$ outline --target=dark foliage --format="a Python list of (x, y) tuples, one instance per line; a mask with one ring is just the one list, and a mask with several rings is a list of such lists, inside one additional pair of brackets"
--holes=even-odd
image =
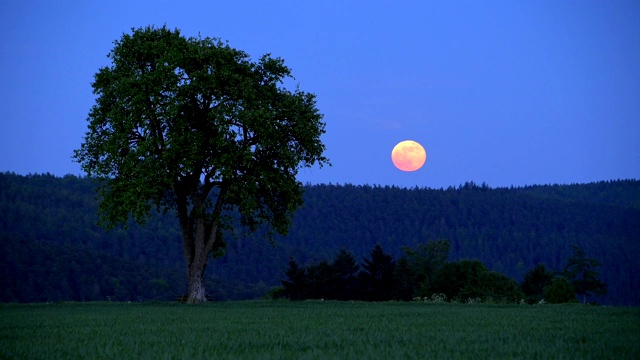
[(396, 263), (394, 275), (394, 299), (402, 301), (408, 301), (416, 297), (416, 275), (410, 264), (406, 258), (402, 257)]
[(408, 247), (403, 247), (402, 250), (404, 254), (403, 258), (412, 274), (412, 277), (402, 277), (405, 279), (412, 281), (411, 285), (414, 297), (426, 297), (431, 295), (431, 288), (436, 272), (446, 263), (449, 256), (451, 245), (449, 241), (445, 240), (439, 240), (437, 241), (430, 241), (425, 244), (421, 243), (417, 245), (416, 249)]
[(307, 295), (305, 291), (307, 286), (306, 287), (307, 278), (305, 269), (300, 267), (293, 258), (289, 261), (289, 266), (285, 273), (286, 279), (282, 280), (283, 290), (276, 295), (279, 297), (285, 297), (294, 300), (301, 300), (305, 299)]
[(283, 286), (282, 292), (277, 293), (277, 297), (287, 298), (291, 300), (319, 299), (334, 300), (352, 300), (361, 298), (361, 285), (358, 277), (360, 265), (355, 260), (354, 255), (343, 249), (342, 249), (331, 263), (324, 260), (316, 264), (306, 266), (302, 269), (293, 258), (289, 262), (289, 266), (285, 273), (286, 278), (281, 281)]
[[(412, 268), (404, 256), (396, 264), (391, 255), (384, 253), (379, 244), (370, 253), (370, 258), (364, 258), (361, 271), (356, 275), (358, 265), (354, 262), (351, 254), (342, 250), (331, 264), (325, 261), (302, 268), (292, 259), (289, 264), (289, 268), (285, 271), (286, 279), (282, 280), (283, 288), (277, 296), (293, 300), (317, 299), (342, 300), (386, 301), (391, 300), (408, 301), (420, 296), (424, 288), (415, 288), (411, 282), (420, 275), (414, 271), (422, 271), (418, 268)], [(427, 296), (444, 294), (447, 299), (457, 301), (491, 301), (504, 303), (520, 301), (524, 296), (517, 283), (503, 274), (488, 270), (480, 261), (462, 260), (464, 261), (445, 263), (436, 271), (430, 284), (431, 292)], [(347, 258), (348, 282), (342, 282), (350, 286), (339, 286), (342, 264), (337, 260)], [(446, 241), (440, 239), (438, 246)], [(430, 242), (427, 246), (435, 242)]]
[(489, 270), (480, 262), (476, 260), (463, 260), (458, 262), (453, 262), (445, 264), (436, 274), (431, 289), (433, 294), (444, 294), (447, 299), (464, 302), (477, 299), (483, 301), (512, 302), (517, 302), (524, 297), (517, 283), (503, 274)]
[(575, 245), (573, 247), (573, 255), (567, 262), (563, 275), (570, 281), (575, 293), (582, 296), (583, 302), (585, 302), (588, 295), (599, 295), (606, 294), (607, 291), (606, 284), (599, 280), (599, 272), (595, 269), (601, 266), (601, 264), (598, 260), (591, 258), (587, 258), (585, 252), (579, 246)]
[(568, 280), (562, 276), (558, 276), (553, 278), (551, 282), (544, 290), (544, 298), (545, 302), (556, 304), (561, 303), (576, 302), (575, 291)]
[(537, 265), (526, 273), (522, 286), (522, 290), (526, 298), (527, 303), (531, 304), (539, 302), (544, 299), (544, 290), (551, 282), (553, 278), (553, 274), (548, 270), (544, 264), (539, 264)]
[(360, 269), (360, 266), (355, 259), (354, 255), (345, 249), (341, 249), (340, 251), (333, 261), (331, 267), (333, 270), (334, 282), (331, 295), (329, 293), (329, 298), (340, 300), (348, 300), (356, 298), (359, 289), (359, 285), (357, 276)]
[[(504, 189), (492, 189), (471, 184), (449, 189), (405, 189), (393, 187), (339, 185), (304, 186), (304, 205), (295, 215), (288, 237), (275, 237), (275, 247), (267, 241), (239, 236), (235, 241), (230, 235), (225, 256), (210, 262), (207, 271), (207, 289), (214, 299), (246, 299), (262, 297), (271, 287), (279, 285), (290, 260), (295, 258), (301, 268), (334, 258), (343, 248), (357, 259), (368, 258), (377, 243), (396, 260), (395, 279), (403, 278), (402, 287), (397, 280), (394, 298), (407, 299), (418, 282), (413, 278), (412, 262), (402, 247), (420, 252), (420, 245), (435, 239), (447, 239), (450, 244), (448, 262), (457, 262), (463, 259), (477, 259), (487, 268), (522, 283), (527, 272), (542, 262), (550, 269), (562, 270), (573, 255), (573, 244), (600, 261), (598, 279), (607, 285), (607, 294), (595, 296), (591, 300), (604, 304), (640, 305), (640, 265), (636, 254), (640, 253), (640, 181), (625, 180), (578, 185), (559, 185)], [(46, 174), (22, 176), (5, 173), (0, 175), (0, 301), (33, 301), (87, 299), (141, 300), (154, 299), (174, 300), (175, 295), (186, 293), (181, 237), (175, 214), (153, 214), (143, 228), (130, 221), (128, 227), (106, 231), (97, 226), (98, 218), (93, 184), (89, 179), (66, 176), (61, 178)], [(87, 279), (79, 280), (78, 273)], [(431, 293), (427, 286), (424, 295)]]
[(363, 270), (359, 273), (359, 280), (363, 300), (370, 301), (387, 301), (393, 299), (394, 289), (394, 281), (395, 263), (392, 256), (385, 253), (380, 245), (376, 245), (374, 249), (370, 252), (370, 258), (364, 258), (362, 266)]

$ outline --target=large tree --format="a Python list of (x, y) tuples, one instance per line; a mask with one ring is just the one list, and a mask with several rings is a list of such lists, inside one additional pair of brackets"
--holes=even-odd
[(164, 27), (132, 28), (132, 34), (123, 34), (108, 55), (112, 64), (99, 70), (92, 85), (97, 98), (88, 116), (89, 125), (84, 141), (73, 157), (90, 176), (99, 180), (100, 213), (104, 224), (110, 226), (125, 223), (131, 215), (137, 222), (145, 222), (153, 208), (166, 211), (174, 209), (181, 226), (188, 281), (188, 303), (205, 302), (204, 272), (208, 259), (223, 249), (222, 231), (236, 224), (252, 233), (263, 225), (269, 235), (287, 233), (292, 213), (302, 204), (302, 184), (295, 178), (300, 168), (329, 164), (323, 153), (325, 148), (320, 139), (325, 125), (317, 108), (314, 94), (285, 88), (284, 81), (293, 76), (282, 59), (265, 55), (253, 62), (247, 53), (233, 48), (219, 39), (182, 36), (179, 30), (171, 30)]

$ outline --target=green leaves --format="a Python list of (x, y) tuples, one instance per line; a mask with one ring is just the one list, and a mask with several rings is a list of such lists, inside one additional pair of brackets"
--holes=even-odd
[[(328, 164), (320, 137), (325, 132), (322, 116), (316, 107), (315, 95), (296, 89), (292, 92), (282, 87), (285, 79), (291, 77), (291, 72), (282, 59), (265, 55), (253, 63), (246, 53), (232, 48), (219, 39), (196, 37), (186, 38), (178, 30), (150, 27), (134, 29), (117, 41), (108, 56), (112, 65), (100, 69), (92, 85), (98, 99), (89, 114), (89, 129), (81, 148), (75, 151), (74, 157), (88, 174), (101, 180), (101, 209), (106, 223), (124, 223), (130, 215), (142, 222), (153, 205), (186, 211), (192, 224), (193, 217), (205, 217), (211, 223), (224, 218), (218, 215), (223, 208), (239, 210), (242, 224), (254, 231), (261, 222), (280, 233), (286, 232), (291, 214), (301, 203), (301, 185), (296, 179), (297, 171), (303, 167)], [(226, 193), (221, 205), (216, 197), (222, 190)]]
[(220, 230), (235, 226), (233, 213), (239, 214), (239, 224), (250, 231), (256, 231), (261, 224), (266, 224), (268, 234), (287, 232), (292, 214), (302, 203), (302, 184), (295, 179), (299, 168), (328, 163), (320, 137), (324, 132), (322, 117), (315, 106), (314, 95), (298, 90), (291, 92), (280, 85), (292, 74), (281, 59), (265, 55), (253, 63), (246, 53), (232, 48), (218, 39), (197, 37), (187, 38), (165, 27), (158, 29), (151, 27), (132, 29), (132, 34), (124, 34), (109, 54), (112, 64), (99, 70), (93, 84), (96, 102), (89, 114), (89, 128), (84, 142), (74, 156), (88, 174), (100, 180), (100, 209), (102, 222), (108, 226), (125, 223), (130, 216), (142, 223), (153, 207), (176, 210), (183, 236), (183, 245), (189, 280), (190, 302), (206, 301), (202, 274), (209, 256), (220, 256), (225, 249)]

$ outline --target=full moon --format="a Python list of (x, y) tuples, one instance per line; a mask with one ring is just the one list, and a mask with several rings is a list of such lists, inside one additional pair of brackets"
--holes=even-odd
[(394, 165), (399, 169), (403, 171), (415, 171), (421, 168), (424, 164), (426, 160), (426, 153), (424, 148), (417, 142), (410, 140), (406, 140), (399, 143), (393, 148), (391, 156)]

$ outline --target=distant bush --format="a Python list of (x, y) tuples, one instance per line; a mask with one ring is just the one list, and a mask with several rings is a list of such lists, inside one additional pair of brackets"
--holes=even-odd
[(544, 290), (551, 282), (553, 275), (544, 264), (539, 264), (526, 273), (521, 287), (528, 304), (534, 304), (538, 303), (544, 299)]
[(505, 303), (517, 303), (525, 297), (519, 286), (516, 282), (505, 275), (500, 273), (488, 270), (484, 264), (476, 260), (463, 260), (459, 262), (451, 262), (444, 265), (436, 274), (432, 288), (433, 292), (443, 294), (449, 299), (464, 302), (482, 302)]
[(573, 288), (568, 280), (563, 277), (559, 276), (554, 278), (551, 282), (544, 290), (544, 301), (548, 303), (557, 304), (561, 303), (576, 302), (575, 293)]

